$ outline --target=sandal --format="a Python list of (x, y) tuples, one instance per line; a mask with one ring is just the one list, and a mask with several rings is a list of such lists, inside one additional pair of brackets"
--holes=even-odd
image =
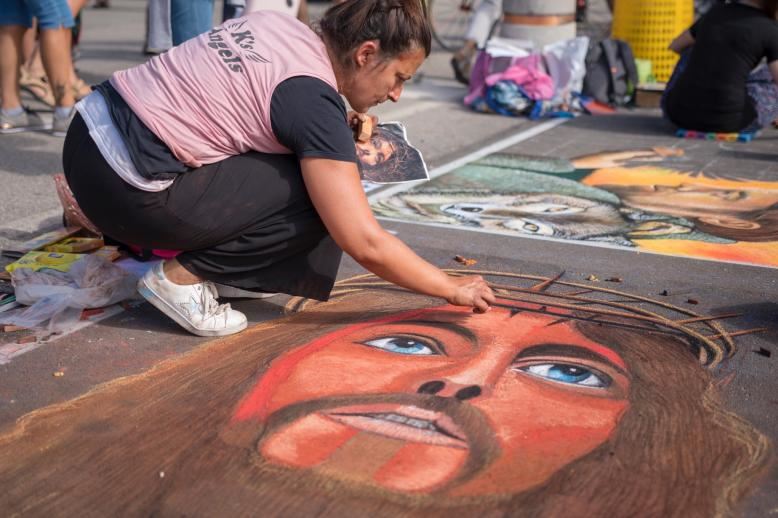
[(45, 76), (34, 76), (30, 74), (22, 67), (19, 84), (21, 89), (31, 94), (37, 100), (49, 106), (53, 107), (55, 104), (55, 100), (53, 92)]
[(74, 97), (76, 101), (79, 101), (90, 94), (92, 91), (92, 87), (79, 77), (71, 87), (73, 91)]

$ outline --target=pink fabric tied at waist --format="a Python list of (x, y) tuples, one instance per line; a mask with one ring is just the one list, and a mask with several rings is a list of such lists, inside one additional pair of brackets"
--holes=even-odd
[[(478, 56), (471, 75), (469, 90), (463, 102), (470, 107), (477, 99), (485, 97), (486, 89), (502, 80), (514, 81), (521, 86), (532, 100), (548, 100), (554, 97), (554, 86), (552, 78), (544, 71), (542, 57), (539, 53), (520, 57), (506, 58), (493, 58), (488, 52), (482, 51)], [(500, 71), (493, 71), (496, 67)]]
[[(154, 256), (164, 259), (171, 259), (175, 257), (181, 253), (181, 251), (177, 251), (160, 249), (152, 249), (151, 252)], [(127, 245), (130, 250), (137, 255), (141, 255), (143, 253), (143, 249), (134, 245)]]
[(554, 96), (554, 84), (552, 78), (542, 70), (541, 55), (532, 55), (527, 57), (518, 59), (509, 67), (504, 71), (492, 74), (486, 77), (485, 83), (488, 88), (500, 81), (511, 81), (522, 87), (527, 96), (532, 100), (551, 100)]

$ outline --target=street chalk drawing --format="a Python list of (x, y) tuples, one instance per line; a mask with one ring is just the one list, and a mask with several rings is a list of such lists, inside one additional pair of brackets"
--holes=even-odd
[(205, 346), (142, 375), (112, 382), (78, 399), (28, 414), (0, 438), (0, 507), (8, 514), (79, 516), (87, 509), (95, 515), (254, 516), (501, 516), (518, 513), (527, 516), (593, 516), (727, 516), (759, 483), (771, 459), (770, 441), (751, 425), (725, 408), (717, 393), (713, 371), (735, 353), (735, 342), (755, 330), (728, 332), (724, 325), (733, 315), (708, 316), (628, 293), (533, 275), (480, 272), (495, 288), (499, 302), (483, 316), (402, 290), (368, 275), (340, 281), (328, 304), (293, 298), (287, 307), (291, 315)]
[(661, 253), (777, 267), (778, 263), (778, 183), (706, 176), (703, 172), (685, 172), (683, 150), (663, 148), (645, 150), (609, 152), (575, 158), (571, 160), (503, 154), (490, 155), (407, 191), (373, 201), (373, 208), (379, 216), (421, 222), (441, 223), (474, 230), (484, 230), (608, 244)]

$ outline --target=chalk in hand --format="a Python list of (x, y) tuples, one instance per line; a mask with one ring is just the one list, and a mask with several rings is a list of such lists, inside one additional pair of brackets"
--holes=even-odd
[(355, 129), (355, 139), (361, 142), (365, 142), (371, 138), (373, 131), (373, 121), (372, 117), (368, 116), (361, 116), (358, 120)]

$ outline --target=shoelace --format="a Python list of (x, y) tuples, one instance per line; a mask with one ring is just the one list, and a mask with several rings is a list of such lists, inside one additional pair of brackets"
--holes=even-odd
[(203, 316), (210, 318), (224, 314), (226, 319), (226, 311), (232, 308), (229, 303), (223, 304), (219, 304), (217, 299), (218, 295), (215, 285), (211, 282), (205, 282), (202, 284), (201, 297), (201, 305), (203, 309)]

